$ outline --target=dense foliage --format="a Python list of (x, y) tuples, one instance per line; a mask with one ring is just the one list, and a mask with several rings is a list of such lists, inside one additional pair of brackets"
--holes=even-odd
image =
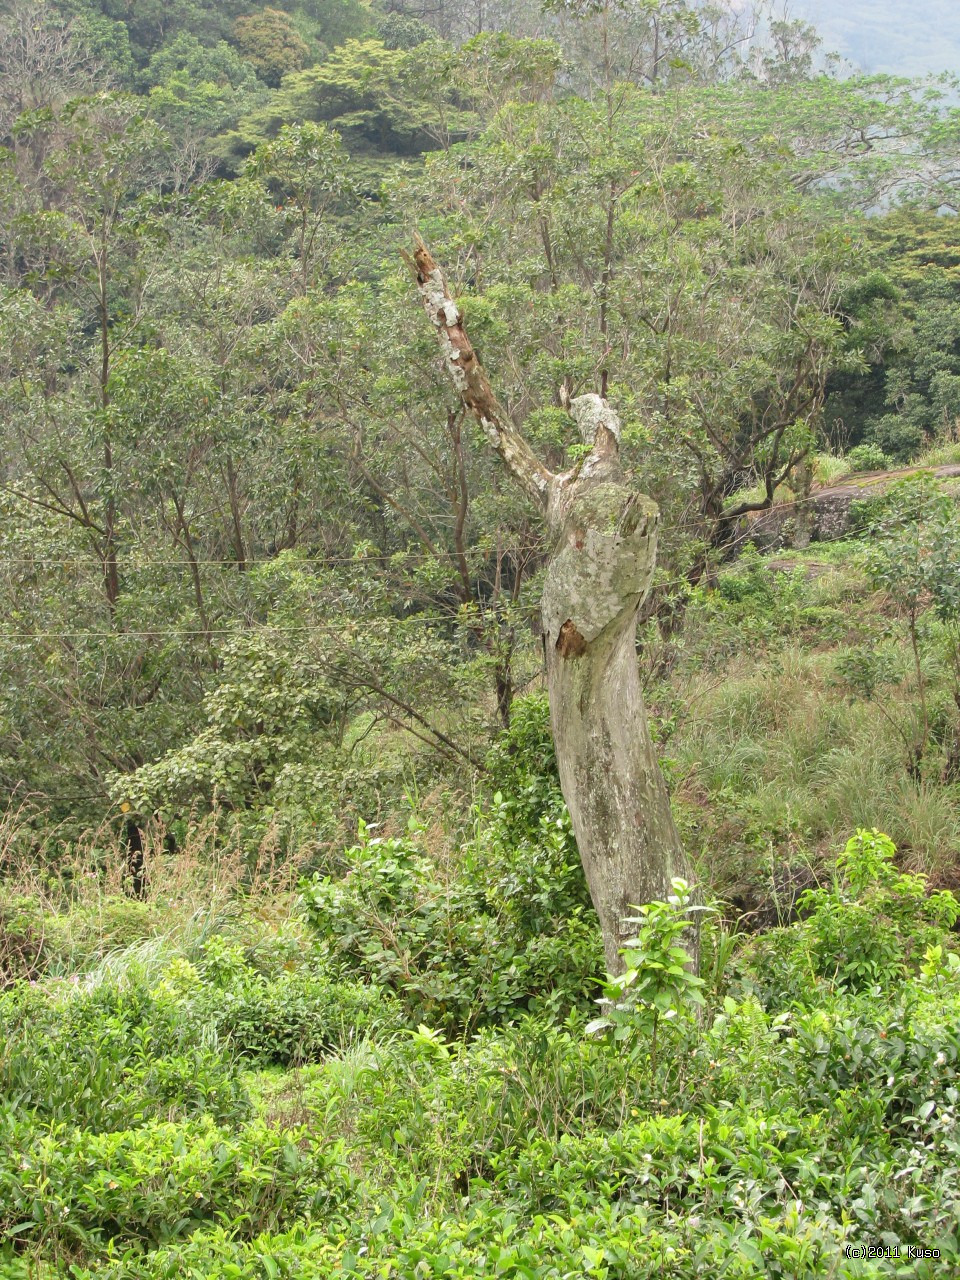
[[(724, 672), (724, 689), (692, 724), (660, 701), (657, 720), (688, 845), (704, 840), (700, 866), (747, 897), (779, 907), (772, 928), (736, 931), (729, 903), (703, 904), (701, 977), (695, 980), (674, 948), (689, 923), (686, 894), (639, 912), (623, 978), (609, 982), (557, 784), (543, 699), (524, 698), (488, 760), (492, 793), (466, 816), (443, 795), (409, 796), (385, 830), (361, 828), (359, 841), (292, 886), (287, 862), (247, 871), (240, 848), (218, 854), (216, 834), (172, 854), (149, 848), (145, 900), (116, 895), (122, 850), (64, 849), (59, 879), (23, 865), (0, 897), (2, 1005), (0, 1214), (8, 1243), (0, 1264), (4, 1277), (383, 1276), (631, 1277), (653, 1266), (667, 1276), (928, 1276), (957, 1265), (956, 1158), (960, 902), (903, 861), (949, 875), (959, 853), (929, 780), (912, 781), (900, 735), (864, 692), (842, 695), (863, 651), (902, 661), (902, 684), (887, 686), (887, 713), (907, 717), (916, 700), (909, 641), (877, 593), (859, 623), (848, 611), (883, 552), (878, 538), (861, 569), (857, 544), (843, 546), (819, 578), (773, 572), (754, 554), (694, 601), (673, 676), (690, 699)], [(872, 828), (838, 842), (864, 808), (893, 821), (904, 850)], [(937, 632), (920, 637), (930, 696), (942, 692)], [(873, 518), (892, 527), (911, 503), (895, 495)], [(922, 765), (929, 772), (950, 742), (930, 741)], [(823, 843), (833, 842), (831, 866), (813, 861)], [(878, 1241), (885, 1258), (859, 1255)]]
[(0, 394), (6, 467), (0, 497), (2, 668), (0, 780), (6, 796), (35, 797), (45, 825), (163, 821), (181, 838), (196, 814), (225, 805), (253, 843), (278, 822), (292, 845), (309, 833), (342, 841), (403, 789), (403, 753), (386, 736), (431, 746), (430, 769), (479, 765), (515, 694), (540, 668), (530, 622), (544, 546), (527, 508), (504, 484), (441, 384), (399, 253), (417, 222), (448, 269), (501, 394), (553, 466), (578, 451), (562, 397), (598, 387), (625, 418), (627, 458), (665, 513), (658, 607), (674, 618), (685, 583), (707, 579), (742, 536), (739, 520), (788, 490), (807, 502), (815, 450), (831, 444), (863, 470), (952, 437), (956, 418), (949, 219), (919, 212), (859, 217), (892, 194), (949, 205), (956, 132), (950, 100), (904, 82), (829, 74), (808, 27), (681, 3), (535, 15), (520, 6), (508, 26), (465, 37), (462, 11), (378, 13), (353, 3), (247, 10), (197, 4), (166, 6), (14, 1), (0, 24), (0, 338)]
[[(43, 1275), (138, 1277), (422, 1276), (631, 1277), (654, 1265), (663, 1275), (864, 1276), (935, 1275), (957, 1264), (956, 1174), (960, 963), (946, 932), (960, 906), (949, 892), (927, 897), (922, 878), (893, 871), (891, 842), (875, 832), (859, 832), (838, 862), (835, 883), (810, 894), (806, 919), (744, 942), (707, 925), (707, 976), (684, 988), (660, 963), (685, 920), (683, 895), (645, 917), (614, 1014), (587, 1025), (591, 1000), (585, 990), (524, 1011), (514, 993), (495, 1011), (488, 991), (476, 992), (472, 1014), (494, 1020), (476, 1035), (448, 1040), (427, 1013), (421, 983), (401, 987), (396, 1001), (374, 983), (384, 951), (364, 955), (365, 980), (330, 980), (327, 946), (367, 920), (368, 902), (347, 903), (336, 935), (306, 895), (310, 925), (295, 916), (271, 939), (256, 937), (255, 916), (241, 917), (193, 945), (131, 946), (109, 967), (95, 965), (80, 979), (15, 985), (0, 998), (7, 1035), (0, 1063), (3, 1096), (0, 1212), (8, 1245), (1, 1274), (18, 1278), (35, 1252), (50, 1262)], [(453, 932), (428, 939), (450, 979), (474, 991), (474, 961)], [(567, 951), (588, 989), (597, 971), (597, 952)], [(396, 903), (395, 922), (415, 932), (419, 908)], [(883, 1260), (862, 1259), (859, 1246), (880, 1241)]]
[[(957, 1271), (960, 845), (960, 302), (955, 228), (959, 130), (954, 88), (843, 70), (808, 27), (776, 11), (678, 0), (462, 3), (8, 0), (0, 20), (0, 1280), (569, 1277), (931, 1277)], [(699, 884), (635, 905), (621, 975), (609, 976), (554, 760), (536, 606), (547, 552), (541, 526), (447, 386), (403, 256), (419, 229), (442, 264), (504, 407), (551, 468), (574, 467), (584, 450), (566, 407), (580, 393), (603, 393), (621, 415), (623, 464), (663, 514), (657, 577), (643, 613), (637, 658), (674, 813)], [(683, 948), (700, 934), (699, 974)]]

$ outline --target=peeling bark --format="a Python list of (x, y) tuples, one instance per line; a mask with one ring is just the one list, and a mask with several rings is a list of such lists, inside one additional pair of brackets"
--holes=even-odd
[(461, 313), (448, 290), (442, 273), (422, 241), (418, 240), (411, 263), (425, 310), (435, 327), (446, 370), (466, 409), (476, 418), (494, 449), (498, 452), (513, 476), (535, 502), (545, 506), (551, 473), (536, 457), (526, 442), (513, 428), (506, 413), (500, 405), (463, 326)]
[(620, 472), (608, 405), (572, 404), (580, 422), (595, 425), (597, 443), (574, 481), (563, 487), (550, 512), (554, 545), (541, 600), (551, 718), (560, 778), (592, 898), (602, 926), (607, 967), (613, 974), (622, 968), (618, 950), (631, 930), (622, 923), (639, 904), (668, 897), (673, 876), (690, 876), (646, 717), (636, 654), (636, 630), (639, 611), (653, 578), (659, 517), (656, 505), (628, 487)]
[(554, 475), (539, 461), (500, 405), (464, 329), (462, 317), (433, 258), (419, 239), (411, 263), (425, 310), (436, 330), (446, 370), (466, 409), (472, 413), (516, 480), (542, 510), (553, 544), (541, 601), (551, 719), (561, 783), (594, 905), (601, 922), (607, 967), (612, 974), (623, 969), (619, 949), (632, 929), (622, 923), (635, 906), (669, 895), (673, 876), (690, 876), (647, 721), (636, 654), (636, 620), (653, 578), (659, 517), (655, 503), (629, 486), (619, 461), (620, 422), (614, 409), (599, 395), (583, 395), (568, 406), (591, 452), (571, 471)]

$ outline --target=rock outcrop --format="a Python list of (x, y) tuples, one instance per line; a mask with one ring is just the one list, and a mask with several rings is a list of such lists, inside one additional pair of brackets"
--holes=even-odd
[[(852, 504), (881, 493), (896, 481), (926, 470), (940, 479), (960, 479), (960, 463), (930, 468), (911, 467), (888, 471), (857, 474), (831, 486), (814, 490), (808, 500), (812, 516), (806, 524), (811, 542), (836, 541), (850, 531)], [(797, 525), (797, 502), (788, 501), (776, 504), (767, 511), (750, 514), (741, 521), (737, 537), (738, 545), (752, 540), (761, 551), (773, 551), (793, 546)]]

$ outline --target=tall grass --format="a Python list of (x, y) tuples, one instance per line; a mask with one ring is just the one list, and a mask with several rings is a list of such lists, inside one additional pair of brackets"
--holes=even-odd
[(852, 473), (852, 467), (848, 459), (828, 454), (817, 454), (814, 459), (813, 466), (814, 484), (820, 487), (829, 487)]
[(954, 882), (960, 861), (960, 818), (956, 790), (933, 777), (911, 778), (898, 726), (909, 725), (914, 710), (911, 691), (906, 684), (885, 689), (875, 702), (853, 696), (836, 677), (836, 651), (812, 652), (792, 646), (783, 651), (733, 663), (726, 680), (701, 702), (698, 716), (685, 721), (669, 745), (678, 782), (678, 804), (688, 820), (695, 796), (701, 872), (721, 893), (755, 880), (767, 856), (783, 861), (828, 860), (857, 827), (877, 827), (887, 832), (897, 845), (906, 866)]
[(289, 915), (299, 875), (316, 850), (305, 847), (300, 858), (283, 857), (280, 834), (269, 829), (256, 849), (248, 852), (232, 834), (229, 817), (215, 812), (189, 824), (178, 848), (169, 851), (161, 824), (149, 824), (144, 831), (142, 894), (132, 897), (126, 845), (109, 825), (90, 830), (78, 839), (68, 839), (56, 830), (37, 835), (41, 826), (27, 805), (0, 815), (0, 962), (16, 931), (34, 957), (27, 966), (57, 976), (62, 974), (117, 975), (122, 969), (158, 971), (173, 951), (191, 956), (213, 935), (241, 927), (254, 946), (259, 935), (273, 932)]
[(960, 443), (953, 441), (939, 442), (923, 452), (913, 465), (920, 467), (933, 467), (960, 464)]

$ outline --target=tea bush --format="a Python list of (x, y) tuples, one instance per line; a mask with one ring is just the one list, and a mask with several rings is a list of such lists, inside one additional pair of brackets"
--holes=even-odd
[(21, 978), (32, 979), (44, 970), (46, 958), (46, 948), (41, 916), (36, 901), (28, 896), (10, 894), (0, 889), (0, 989)]
[(22, 986), (0, 997), (0, 1019), (7, 1030), (0, 1052), (0, 1097), (11, 1099), (19, 1110), (47, 1123), (65, 1122), (99, 1133), (124, 1128), (161, 1116), (168, 1118), (208, 1115), (220, 1121), (239, 1120), (249, 1110), (235, 1064), (192, 1034), (181, 1007), (164, 994), (157, 996), (143, 989), (123, 990), (105, 984), (91, 991), (72, 991), (67, 983), (52, 993)]
[(211, 1030), (225, 1046), (250, 1065), (292, 1065), (311, 1061), (372, 1031), (400, 1024), (401, 1009), (387, 991), (355, 981), (334, 981), (308, 964), (281, 969), (271, 976), (257, 971), (246, 959), (243, 949), (216, 936), (205, 946), (196, 973), (181, 981), (181, 991), (187, 998), (188, 1016), (198, 1028)]
[(412, 1022), (425, 1021), (451, 1030), (502, 1019), (520, 1005), (552, 1000), (568, 1003), (584, 999), (599, 962), (598, 930), (582, 910), (566, 919), (555, 918), (552, 933), (528, 936), (510, 911), (500, 909), (492, 892), (472, 878), (448, 880), (411, 838), (369, 838), (362, 832), (361, 843), (347, 852), (348, 873), (340, 879), (318, 878), (304, 887), (304, 898), (312, 925), (329, 943), (331, 963), (345, 975), (358, 975), (395, 993)]
[(334, 1211), (349, 1187), (332, 1154), (322, 1152), (301, 1134), (275, 1132), (256, 1123), (235, 1134), (220, 1128), (209, 1117), (183, 1124), (153, 1120), (137, 1129), (97, 1135), (56, 1125), (31, 1137), (15, 1126), (4, 1133), (5, 1146), (16, 1151), (16, 1158), (2, 1172), (4, 1233), (26, 1243), (32, 1236), (51, 1248), (95, 1250), (114, 1239), (149, 1248), (190, 1233), (206, 1222), (228, 1224), (234, 1232), (250, 1236), (274, 1226), (277, 1221)]
[(752, 946), (752, 984), (771, 1000), (783, 1000), (784, 994), (800, 1002), (820, 1002), (826, 987), (838, 986), (857, 990), (877, 984), (886, 987), (911, 972), (917, 973), (931, 950), (949, 943), (949, 932), (960, 916), (960, 904), (950, 891), (929, 892), (924, 875), (899, 872), (893, 863), (895, 849), (890, 838), (878, 832), (861, 830), (849, 841), (837, 861), (832, 885), (802, 893), (797, 906), (806, 916), (802, 924), (761, 935)]
[(895, 465), (895, 460), (889, 456), (879, 444), (871, 441), (859, 444), (850, 450), (847, 455), (847, 459), (852, 471), (857, 473), (864, 472), (885, 470)]
[[(0, 997), (7, 1037), (0, 1054), (0, 1276), (13, 1280), (271, 1280), (511, 1277), (515, 1280), (634, 1280), (645, 1273), (681, 1280), (713, 1274), (750, 1280), (939, 1276), (960, 1270), (960, 1211), (955, 1192), (960, 1146), (960, 960), (956, 959), (954, 897), (897, 868), (891, 842), (879, 832), (860, 830), (841, 853), (829, 884), (810, 893), (796, 922), (749, 939), (713, 931), (711, 971), (698, 980), (673, 951), (690, 918), (686, 889), (638, 914), (637, 937), (626, 946), (627, 980), (591, 989), (557, 1009), (518, 979), (513, 1003), (492, 1007), (468, 941), (480, 915), (529, 950), (539, 937), (522, 929), (550, 920), (547, 895), (529, 911), (495, 912), (478, 868), (456, 889), (416, 837), (364, 839), (354, 856), (362, 874), (333, 880), (352, 914), (339, 921), (310, 907), (318, 945), (259, 947), (260, 930), (239, 923), (190, 952), (80, 981), (20, 982)], [(388, 960), (366, 949), (378, 903), (380, 927), (389, 922), (385, 885), (401, 891), (402, 946)], [(409, 1021), (444, 964), (455, 997), (414, 1028)], [(540, 800), (503, 817), (523, 827), (544, 816)], [(388, 977), (382, 986), (343, 976), (379, 967)], [(448, 930), (439, 940), (417, 930), (417, 913)], [(855, 1250), (880, 1243), (884, 1258), (860, 1258)], [(442, 887), (464, 916), (430, 897)], [(500, 819), (486, 812), (473, 840)], [(412, 990), (397, 976), (406, 961)], [(908, 1256), (921, 1245), (938, 1256)]]
[(34, 979), (46, 972), (74, 971), (98, 960), (111, 951), (122, 948), (155, 934), (159, 927), (159, 914), (151, 904), (106, 894), (95, 903), (75, 904), (63, 913), (44, 908), (36, 895), (10, 893), (0, 886), (0, 988), (20, 978)]

